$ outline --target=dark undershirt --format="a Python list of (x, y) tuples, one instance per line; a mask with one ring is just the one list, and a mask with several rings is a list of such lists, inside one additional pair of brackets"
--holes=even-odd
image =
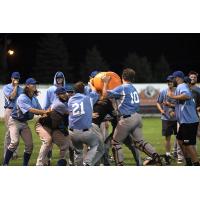
[(96, 102), (98, 103), (94, 104), (93, 111), (94, 113), (98, 113), (99, 115), (99, 117), (93, 119), (92, 121), (99, 126), (100, 126), (100, 125), (104, 120), (104, 119), (106, 116), (108, 114), (113, 117), (116, 118), (113, 115), (113, 113), (114, 109), (110, 100), (106, 99), (102, 100), (100, 100)]

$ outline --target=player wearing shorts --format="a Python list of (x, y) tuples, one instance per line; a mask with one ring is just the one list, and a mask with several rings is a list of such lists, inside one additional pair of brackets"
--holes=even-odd
[(103, 82), (104, 80), (104, 87), (103, 92), (104, 96), (112, 97), (112, 96), (120, 98), (119, 103), (118, 109), (120, 116), (120, 120), (119, 120), (112, 139), (112, 148), (113, 154), (116, 164), (120, 166), (124, 165), (124, 158), (122, 149), (121, 144), (125, 140), (129, 134), (133, 137), (133, 142), (135, 146), (148, 155), (157, 163), (160, 165), (162, 164), (160, 158), (158, 154), (154, 149), (148, 142), (144, 141), (142, 133), (142, 119), (139, 113), (138, 113), (140, 102), (138, 93), (133, 85), (134, 80), (135, 76), (135, 72), (132, 68), (128, 68), (123, 70), (122, 76), (122, 80), (123, 84), (119, 86), (112, 90), (107, 90), (107, 86), (110, 80), (110, 77), (104, 77)]
[(177, 135), (178, 142), (181, 147), (186, 160), (186, 165), (190, 165), (191, 161), (194, 166), (199, 165), (199, 161), (196, 149), (195, 147), (196, 143), (196, 138), (199, 119), (196, 110), (195, 103), (190, 90), (188, 86), (184, 81), (184, 73), (181, 71), (176, 71), (172, 74), (174, 77), (174, 81), (176, 85), (177, 83), (177, 87), (174, 94), (170, 91), (168, 91), (168, 96), (171, 98), (176, 100), (175, 110), (177, 121), (179, 122), (180, 126)]
[(167, 94), (169, 90), (173, 93), (174, 93), (175, 89), (173, 85), (173, 79), (174, 77), (170, 75), (170, 76), (167, 77), (167, 81), (168, 87), (163, 88), (160, 92), (157, 101), (157, 107), (161, 114), (162, 126), (162, 136), (166, 137), (165, 138), (165, 149), (166, 153), (165, 157), (166, 163), (168, 166), (170, 164), (171, 156), (171, 135), (176, 135), (177, 133), (177, 121), (176, 119), (174, 109), (175, 111), (175, 100), (168, 97)]

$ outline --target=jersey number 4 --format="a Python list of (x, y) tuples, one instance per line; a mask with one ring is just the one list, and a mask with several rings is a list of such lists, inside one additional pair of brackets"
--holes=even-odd
[(73, 111), (72, 109), (73, 116), (81, 115), (85, 114), (83, 102), (79, 103), (81, 104), (76, 103), (72, 104), (72, 107)]
[(137, 92), (135, 91), (132, 93), (130, 93), (131, 98), (131, 102), (132, 104), (137, 103), (139, 103), (139, 97)]

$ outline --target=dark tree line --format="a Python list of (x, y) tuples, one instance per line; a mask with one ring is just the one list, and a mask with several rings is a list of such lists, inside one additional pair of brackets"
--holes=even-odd
[[(97, 47), (95, 46), (92, 48), (86, 50), (85, 60), (77, 66), (70, 63), (70, 54), (64, 42), (61, 34), (44, 34), (38, 41), (36, 56), (35, 65), (32, 70), (33, 76), (37, 78), (40, 83), (52, 83), (54, 74), (58, 71), (63, 71), (66, 77), (67, 82), (73, 82), (81, 80), (86, 82), (91, 71), (96, 70), (103, 71), (112, 70), (112, 66), (108, 64)], [(140, 83), (151, 82), (164, 82), (167, 76), (170, 72), (170, 68), (168, 63), (164, 55), (160, 56), (157, 61), (153, 63), (149, 61), (147, 57), (141, 56), (134, 52), (130, 52), (125, 59), (125, 60), (118, 64), (122, 67), (117, 71), (121, 71), (125, 67), (129, 67), (133, 68), (136, 72), (136, 82)], [(1, 69), (1, 77), (5, 77), (4, 76), (6, 72), (0, 65)], [(0, 55), (2, 57), (2, 48), (1, 46)]]

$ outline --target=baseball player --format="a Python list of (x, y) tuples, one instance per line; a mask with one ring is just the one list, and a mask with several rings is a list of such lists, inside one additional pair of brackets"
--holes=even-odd
[[(165, 147), (166, 153), (165, 158), (167, 166), (168, 165), (170, 165), (171, 155), (171, 135), (176, 135), (177, 133), (177, 122), (174, 111), (175, 109), (175, 100), (170, 98), (167, 96), (167, 92), (170, 90), (173, 94), (175, 90), (173, 83), (174, 76), (170, 75), (167, 77), (167, 81), (168, 87), (163, 88), (160, 92), (157, 101), (157, 107), (161, 114), (162, 126), (162, 136), (166, 137), (165, 138)], [(178, 160), (183, 159), (179, 157)]]
[[(7, 148), (10, 143), (10, 134), (8, 128), (8, 121), (10, 117), (13, 107), (15, 106), (16, 100), (17, 99), (19, 95), (23, 93), (23, 89), (19, 86), (20, 74), (19, 72), (13, 72), (11, 76), (11, 83), (6, 85), (3, 87), (3, 91), (5, 99), (5, 107), (4, 105), (5, 110), (4, 117), (6, 130), (4, 144), (4, 158)], [(16, 158), (17, 156), (17, 151), (15, 151), (13, 155), (13, 158)]]
[(195, 149), (196, 141), (196, 137), (199, 119), (197, 114), (194, 100), (193, 100), (191, 92), (188, 86), (184, 81), (184, 73), (181, 71), (176, 71), (172, 74), (174, 77), (174, 81), (176, 85), (177, 83), (177, 87), (174, 94), (170, 91), (168, 91), (168, 96), (171, 98), (176, 100), (175, 110), (177, 121), (179, 122), (180, 126), (177, 135), (178, 142), (181, 147), (186, 160), (186, 165), (190, 165), (192, 160), (192, 165), (199, 165), (199, 160), (197, 154), (196, 147)]
[(53, 86), (52, 86), (47, 89), (46, 95), (44, 101), (43, 109), (46, 110), (48, 109), (57, 97), (55, 93), (55, 90), (59, 87), (65, 87), (66, 83), (64, 74), (61, 72), (59, 71), (55, 73), (54, 79)]
[(142, 120), (140, 114), (138, 114), (139, 106), (139, 96), (133, 84), (134, 79), (135, 75), (135, 70), (128, 68), (123, 70), (122, 76), (122, 80), (123, 84), (119, 86), (112, 90), (107, 90), (107, 86), (110, 80), (110, 77), (104, 77), (103, 79), (104, 83), (104, 87), (103, 92), (104, 96), (108, 96), (121, 97), (118, 108), (120, 116), (121, 116), (115, 129), (114, 134), (112, 140), (112, 147), (113, 155), (117, 166), (124, 166), (124, 158), (121, 145), (122, 143), (129, 134), (131, 134), (133, 138), (135, 146), (148, 155), (157, 163), (160, 165), (162, 165), (160, 158), (158, 154), (149, 143), (145, 142), (142, 135)]
[(67, 102), (68, 98), (67, 91), (64, 87), (60, 87), (56, 89), (55, 94), (56, 94), (58, 98), (54, 101), (51, 107), (51, 112), (47, 115), (49, 116), (41, 117), (36, 124), (36, 133), (39, 135), (42, 142), (42, 146), (41, 146), (36, 165), (41, 166), (46, 165), (46, 158), (49, 151), (52, 145), (52, 143), (56, 144), (59, 147), (60, 151), (60, 160), (58, 161), (58, 165), (65, 165), (67, 164), (66, 157), (67, 152), (69, 148), (69, 139), (68, 135), (67, 124), (66, 122), (68, 118)]
[[(112, 136), (114, 131), (117, 124), (117, 118), (116, 113), (113, 107), (111, 100), (108, 99), (108, 98), (104, 98), (100, 100), (99, 100), (94, 104), (93, 111), (94, 113), (99, 114), (91, 121), (93, 121), (92, 126), (92, 131), (96, 133), (98, 135), (99, 141), (99, 146), (97, 150), (97, 153), (93, 161), (94, 163), (95, 164), (96, 164), (107, 150), (108, 149), (109, 151), (110, 144), (107, 148), (108, 141), (111, 136)], [(109, 115), (111, 119), (111, 122), (113, 131), (109, 137), (103, 133), (101, 126), (103, 121), (106, 119), (107, 115)], [(142, 165), (142, 162), (140, 157), (136, 156), (135, 148), (132, 144), (132, 139), (129, 137), (127, 137), (124, 141), (124, 143), (131, 151), (136, 161), (137, 166)], [(107, 157), (106, 163), (104, 159), (104, 165), (111, 165)]]
[(38, 93), (36, 87), (36, 80), (32, 78), (28, 78), (25, 84), (24, 93), (19, 96), (13, 109), (10, 117), (8, 123), (11, 141), (7, 149), (3, 163), (3, 165), (8, 165), (13, 153), (17, 148), (19, 144), (19, 140), (20, 136), (21, 136), (25, 144), (25, 147), (23, 159), (23, 165), (26, 166), (28, 165), (31, 154), (33, 149), (33, 145), (32, 134), (27, 122), (29, 120), (33, 119), (34, 115), (34, 114), (39, 115), (47, 114), (48, 112), (49, 111), (42, 110), (40, 105), (36, 97), (37, 93)]
[[(85, 85), (81, 82), (77, 82), (74, 87), (75, 95), (74, 95), (70, 98), (68, 102), (69, 118), (69, 133), (73, 144), (76, 150), (75, 164), (79, 165), (83, 165), (85, 166), (89, 165), (93, 165), (93, 160), (97, 151), (98, 145), (99, 145), (99, 141), (97, 135), (91, 131), (92, 123), (93, 104), (98, 100), (99, 96), (95, 88), (91, 85), (92, 92), (90, 92), (90, 97), (84, 94), (84, 89)], [(83, 145), (87, 145), (88, 149), (88, 150), (84, 158), (83, 157)], [(83, 158), (83, 163), (82, 161)]]
[[(49, 87), (47, 90), (46, 95), (44, 100), (43, 109), (45, 110), (49, 109), (54, 101), (57, 97), (55, 93), (55, 90), (59, 87), (65, 87), (66, 85), (65, 77), (63, 73), (63, 72), (58, 71), (58, 73), (57, 71), (54, 77), (53, 86)], [(48, 162), (49, 164), (47, 165), (50, 165), (50, 161), (52, 156), (52, 151), (53, 145), (52, 147), (49, 151), (48, 156), (49, 160)]]
[[(94, 132), (98, 137), (99, 141), (99, 145), (94, 159), (93, 162), (94, 165), (98, 165), (97, 164), (105, 153), (106, 151), (106, 147), (104, 143), (106, 141), (107, 135), (103, 134), (105, 133), (105, 130), (102, 129), (105, 128), (105, 124), (101, 123), (104, 122), (106, 116), (108, 115), (113, 118), (112, 119), (111, 122), (113, 127), (116, 127), (116, 118), (113, 114), (114, 109), (110, 100), (108, 99), (100, 99), (102, 100), (98, 100), (94, 105), (93, 110), (94, 114), (96, 114), (94, 118), (93, 116), (92, 123), (92, 132)], [(104, 164), (109, 165), (110, 165), (108, 159)], [(103, 124), (103, 128), (102, 126)], [(105, 160), (103, 161), (105, 162)]]
[[(190, 88), (192, 92), (192, 94), (196, 104), (197, 112), (200, 112), (200, 87), (197, 86), (197, 83), (198, 73), (194, 71), (190, 71), (188, 75), (191, 81), (190, 84)], [(199, 124), (197, 133), (197, 137), (199, 138), (200, 141), (200, 122)]]

